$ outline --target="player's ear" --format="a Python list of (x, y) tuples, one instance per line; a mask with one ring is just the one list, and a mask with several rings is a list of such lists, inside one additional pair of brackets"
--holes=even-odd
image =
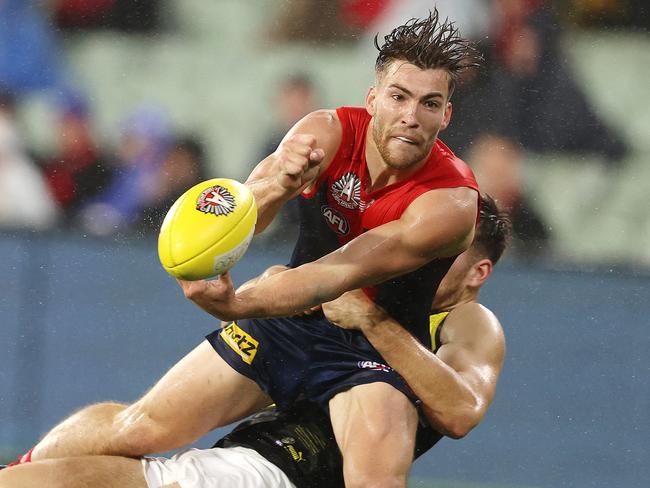
[(485, 258), (476, 262), (473, 266), (470, 274), (469, 281), (469, 285), (473, 287), (478, 287), (482, 286), (491, 274), (493, 267), (493, 262), (489, 259)]
[(451, 116), (452, 116), (453, 108), (452, 104), (449, 100), (446, 105), (442, 123), (440, 129), (441, 130), (442, 130), (446, 129), (450, 122)]
[(375, 116), (376, 96), (376, 86), (371, 86), (368, 91), (366, 97), (366, 109), (370, 116)]

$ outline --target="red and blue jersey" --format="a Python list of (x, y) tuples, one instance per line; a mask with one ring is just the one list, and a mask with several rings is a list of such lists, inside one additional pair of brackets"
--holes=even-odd
[[(335, 250), (366, 231), (399, 218), (410, 204), (425, 192), (440, 188), (469, 187), (478, 191), (478, 186), (471, 169), (442, 142), (437, 140), (426, 163), (409, 178), (372, 191), (366, 191), (371, 187), (365, 157), (367, 130), (371, 117), (363, 107), (341, 107), (336, 110), (342, 129), (341, 143), (333, 160), (311, 188), (299, 197), (300, 219), (300, 235), (291, 260), (292, 267), (315, 260)], [(431, 302), (439, 283), (453, 261), (454, 257), (434, 260), (420, 269), (364, 290), (373, 300), (399, 321), (424, 343), (430, 343), (428, 332), (428, 319)]]

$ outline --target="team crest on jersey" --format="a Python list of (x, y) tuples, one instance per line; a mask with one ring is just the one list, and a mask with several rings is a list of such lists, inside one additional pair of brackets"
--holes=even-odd
[(213, 214), (219, 216), (225, 216), (233, 212), (236, 206), (234, 196), (224, 187), (217, 185), (215, 185), (203, 191), (197, 199), (196, 209), (207, 214)]
[(332, 194), (337, 203), (343, 207), (349, 209), (354, 209), (359, 208), (361, 200), (361, 191), (360, 193), (361, 183), (359, 178), (355, 173), (349, 172), (342, 176), (332, 184), (331, 189)]
[(384, 364), (372, 361), (358, 361), (357, 366), (362, 369), (368, 369), (386, 372), (392, 372), (393, 370), (392, 368)]
[(323, 205), (321, 208), (321, 211), (326, 221), (331, 229), (338, 234), (343, 235), (347, 235), (350, 230), (350, 226), (347, 220), (341, 213), (327, 205)]

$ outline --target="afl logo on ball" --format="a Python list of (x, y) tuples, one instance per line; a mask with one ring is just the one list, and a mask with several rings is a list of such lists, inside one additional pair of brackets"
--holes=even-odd
[(232, 194), (224, 187), (217, 185), (204, 190), (197, 199), (196, 209), (207, 214), (213, 214), (219, 216), (225, 216), (233, 212), (235, 208), (235, 200)]
[(336, 210), (324, 204), (321, 208), (322, 213), (330, 228), (337, 233), (341, 235), (347, 235), (350, 229), (349, 224), (343, 215)]
[(338, 204), (347, 209), (355, 209), (359, 207), (360, 201), (360, 191), (361, 185), (359, 177), (355, 173), (349, 172), (339, 178), (331, 187), (332, 195)]

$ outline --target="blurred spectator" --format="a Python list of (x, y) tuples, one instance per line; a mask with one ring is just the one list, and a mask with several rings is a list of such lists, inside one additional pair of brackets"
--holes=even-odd
[(58, 153), (44, 162), (43, 171), (52, 193), (68, 222), (72, 221), (82, 206), (103, 191), (110, 181), (112, 168), (109, 158), (101, 153), (93, 138), (88, 106), (80, 94), (69, 91), (62, 94), (57, 104), (57, 123), (55, 130), (58, 147)]
[(140, 217), (139, 230), (144, 233), (157, 233), (167, 212), (177, 198), (189, 188), (208, 178), (205, 172), (206, 158), (204, 146), (198, 139), (190, 136), (177, 139), (172, 145), (156, 176), (150, 196), (150, 201), (147, 207), (143, 209)]
[(271, 27), (270, 35), (273, 40), (284, 42), (297, 42), (338, 43), (355, 40), (361, 32), (368, 28), (393, 0), (333, 0), (326, 2), (319, 0), (286, 0), (280, 4), (279, 18), (275, 20)]
[(150, 205), (157, 191), (156, 186), (160, 169), (167, 156), (172, 135), (170, 121), (166, 113), (156, 106), (141, 106), (128, 116), (123, 125), (123, 133), (117, 153), (117, 164), (110, 184), (97, 198), (83, 209), (80, 216), (81, 226), (88, 232), (98, 235), (107, 235), (131, 228), (139, 221), (143, 209)]
[[(289, 129), (304, 116), (318, 108), (318, 97), (313, 81), (306, 73), (295, 73), (281, 80), (274, 98), (275, 124), (259, 153), (256, 162), (260, 161), (276, 150), (282, 139)], [(298, 221), (298, 207), (294, 199), (285, 204), (276, 218), (268, 234), (285, 235), (286, 230), (296, 228), (292, 224)]]
[(54, 31), (43, 15), (43, 10), (36, 7), (42, 2), (34, 0), (0, 0), (0, 84), (10, 89), (15, 93), (19, 95), (26, 92), (54, 88), (63, 85), (64, 81), (63, 63), (60, 45)]
[(28, 157), (20, 139), (15, 120), (15, 100), (12, 94), (0, 87), (0, 227), (16, 229), (35, 229), (39, 230), (51, 227), (55, 224), (57, 217), (56, 205), (37, 167)]
[(637, 27), (647, 30), (650, 26), (650, 7), (647, 0), (562, 0), (561, 3), (565, 8), (568, 18), (582, 26), (617, 27), (621, 26), (630, 27)]
[(510, 210), (519, 250), (531, 255), (542, 251), (551, 236), (548, 227), (526, 198), (521, 167), (527, 151), (542, 153), (565, 152), (601, 154), (610, 165), (619, 164), (626, 153), (627, 147), (618, 134), (608, 127), (593, 109), (573, 77), (560, 48), (562, 30), (550, 6), (544, 0), (492, 0), (492, 44), (485, 46), (488, 59), (487, 69), (483, 76), (463, 80), (454, 99), (454, 113), (452, 124), (440, 137), (470, 163), (476, 171), (482, 189), (496, 198), (502, 207)]
[(491, 20), (490, 2), (486, 0), (437, 0), (433, 2), (429, 0), (396, 0), (388, 3), (383, 11), (375, 18), (373, 23), (366, 28), (367, 34), (373, 38), (377, 33), (381, 39), (392, 31), (396, 25), (401, 25), (410, 19), (426, 16), (435, 4), (441, 19), (450, 18), (460, 30), (464, 38), (479, 39), (485, 37), (489, 32)]
[(283, 79), (280, 83), (273, 100), (275, 116), (274, 126), (262, 147), (257, 160), (261, 160), (276, 150), (283, 137), (292, 126), (303, 117), (317, 108), (317, 93), (312, 79), (304, 73), (295, 73)]
[(160, 27), (161, 21), (161, 0), (54, 0), (54, 17), (57, 24), (61, 29), (69, 30), (82, 30), (104, 28), (114, 29), (126, 32), (145, 33), (157, 31)]

